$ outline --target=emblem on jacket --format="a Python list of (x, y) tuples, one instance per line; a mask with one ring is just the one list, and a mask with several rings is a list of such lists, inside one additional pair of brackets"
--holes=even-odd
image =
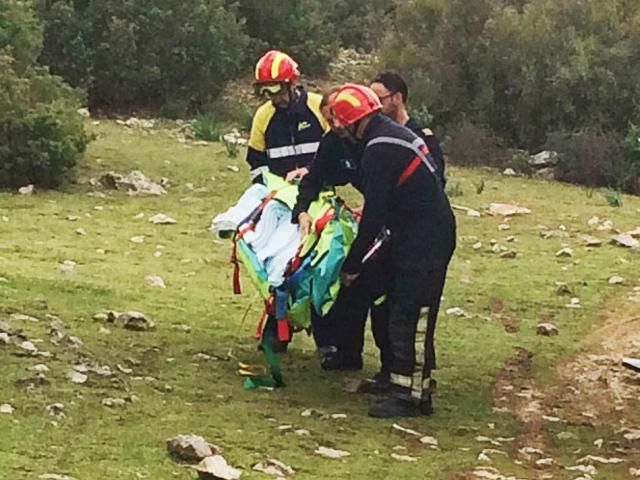
[(298, 131), (302, 131), (303, 130), (311, 127), (311, 124), (307, 121), (303, 121), (298, 123)]

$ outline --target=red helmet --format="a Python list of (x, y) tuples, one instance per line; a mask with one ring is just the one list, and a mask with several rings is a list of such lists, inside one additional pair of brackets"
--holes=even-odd
[(359, 84), (347, 83), (340, 88), (336, 93), (331, 102), (332, 108), (338, 122), (343, 126), (348, 126), (356, 122), (366, 116), (383, 108), (377, 95), (368, 87)]
[(255, 73), (256, 79), (256, 83), (265, 83), (290, 82), (299, 78), (300, 74), (297, 63), (288, 55), (278, 50), (271, 50), (264, 54), (257, 63)]

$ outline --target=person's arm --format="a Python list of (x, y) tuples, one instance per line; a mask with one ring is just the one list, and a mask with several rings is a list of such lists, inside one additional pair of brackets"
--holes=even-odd
[(297, 223), (299, 214), (307, 211), (310, 205), (318, 196), (328, 180), (330, 167), (334, 154), (331, 143), (335, 141), (332, 134), (328, 134), (323, 137), (313, 160), (309, 166), (309, 171), (302, 179), (298, 188), (298, 197), (292, 213), (292, 219), (293, 223)]
[(342, 268), (343, 273), (354, 274), (360, 271), (363, 259), (367, 251), (383, 228), (388, 222), (392, 192), (397, 182), (396, 170), (389, 160), (389, 147), (373, 146), (366, 150), (362, 160), (362, 165), (364, 196), (364, 207), (357, 234)]
[(264, 105), (257, 110), (253, 119), (248, 146), (246, 159), (250, 167), (251, 180), (255, 180), (263, 174), (269, 171), (268, 163), (268, 159), (266, 151), (266, 140), (265, 135), (268, 124), (273, 114), (269, 105)]

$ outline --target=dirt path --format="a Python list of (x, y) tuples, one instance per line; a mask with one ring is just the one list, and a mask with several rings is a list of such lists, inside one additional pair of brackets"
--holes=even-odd
[[(459, 480), (468, 479), (509, 480), (516, 479), (553, 479), (592, 480), (598, 478), (640, 478), (640, 379), (640, 375), (624, 368), (622, 364), (622, 357), (640, 357), (640, 289), (636, 287), (625, 296), (611, 303), (595, 322), (596, 328), (582, 341), (577, 353), (561, 362), (556, 371), (554, 381), (547, 385), (536, 385), (532, 372), (534, 353), (517, 346), (513, 355), (500, 370), (492, 387), (495, 411), (513, 414), (521, 424), (520, 433), (511, 443), (493, 442), (501, 447), (486, 450), (478, 459), (481, 465), (471, 472), (460, 473), (452, 477)], [(588, 437), (598, 437), (595, 441), (585, 439), (573, 431), (586, 432)], [(508, 473), (509, 463), (512, 471), (519, 472), (518, 476)]]

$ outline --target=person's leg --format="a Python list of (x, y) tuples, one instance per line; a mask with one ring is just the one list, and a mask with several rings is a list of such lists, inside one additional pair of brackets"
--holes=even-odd
[(362, 368), (362, 354), (364, 342), (364, 331), (369, 305), (369, 297), (363, 281), (359, 278), (349, 287), (341, 287), (337, 300), (328, 315), (331, 323), (337, 348), (337, 352), (329, 352), (322, 361), (322, 367), (328, 370), (353, 370)]
[(389, 336), (389, 301), (384, 297), (381, 303), (372, 303), (370, 309), (371, 327), (375, 343), (379, 351), (380, 359), (381, 363), (380, 370), (372, 377), (364, 379), (360, 384), (358, 388), (358, 393), (379, 394), (388, 392), (390, 388), (391, 356), (391, 348)]
[(434, 299), (441, 297), (443, 272), (424, 272), (404, 270), (395, 273), (391, 298), (389, 324), (392, 357), (390, 381), (391, 385), (389, 393), (381, 403), (372, 407), (368, 413), (373, 417), (414, 416), (431, 413), (431, 394), (432, 382), (430, 374), (435, 365), (435, 352), (433, 348), (434, 329), (438, 303)]
[(374, 301), (370, 307), (371, 327), (375, 343), (379, 350), (381, 365), (380, 372), (389, 374), (391, 367), (391, 350), (389, 334), (389, 317), (390, 313), (388, 300), (386, 298), (379, 302)]
[(311, 305), (311, 329), (313, 338), (317, 348), (321, 351), (335, 346), (335, 335), (330, 316), (323, 316), (317, 313)]

